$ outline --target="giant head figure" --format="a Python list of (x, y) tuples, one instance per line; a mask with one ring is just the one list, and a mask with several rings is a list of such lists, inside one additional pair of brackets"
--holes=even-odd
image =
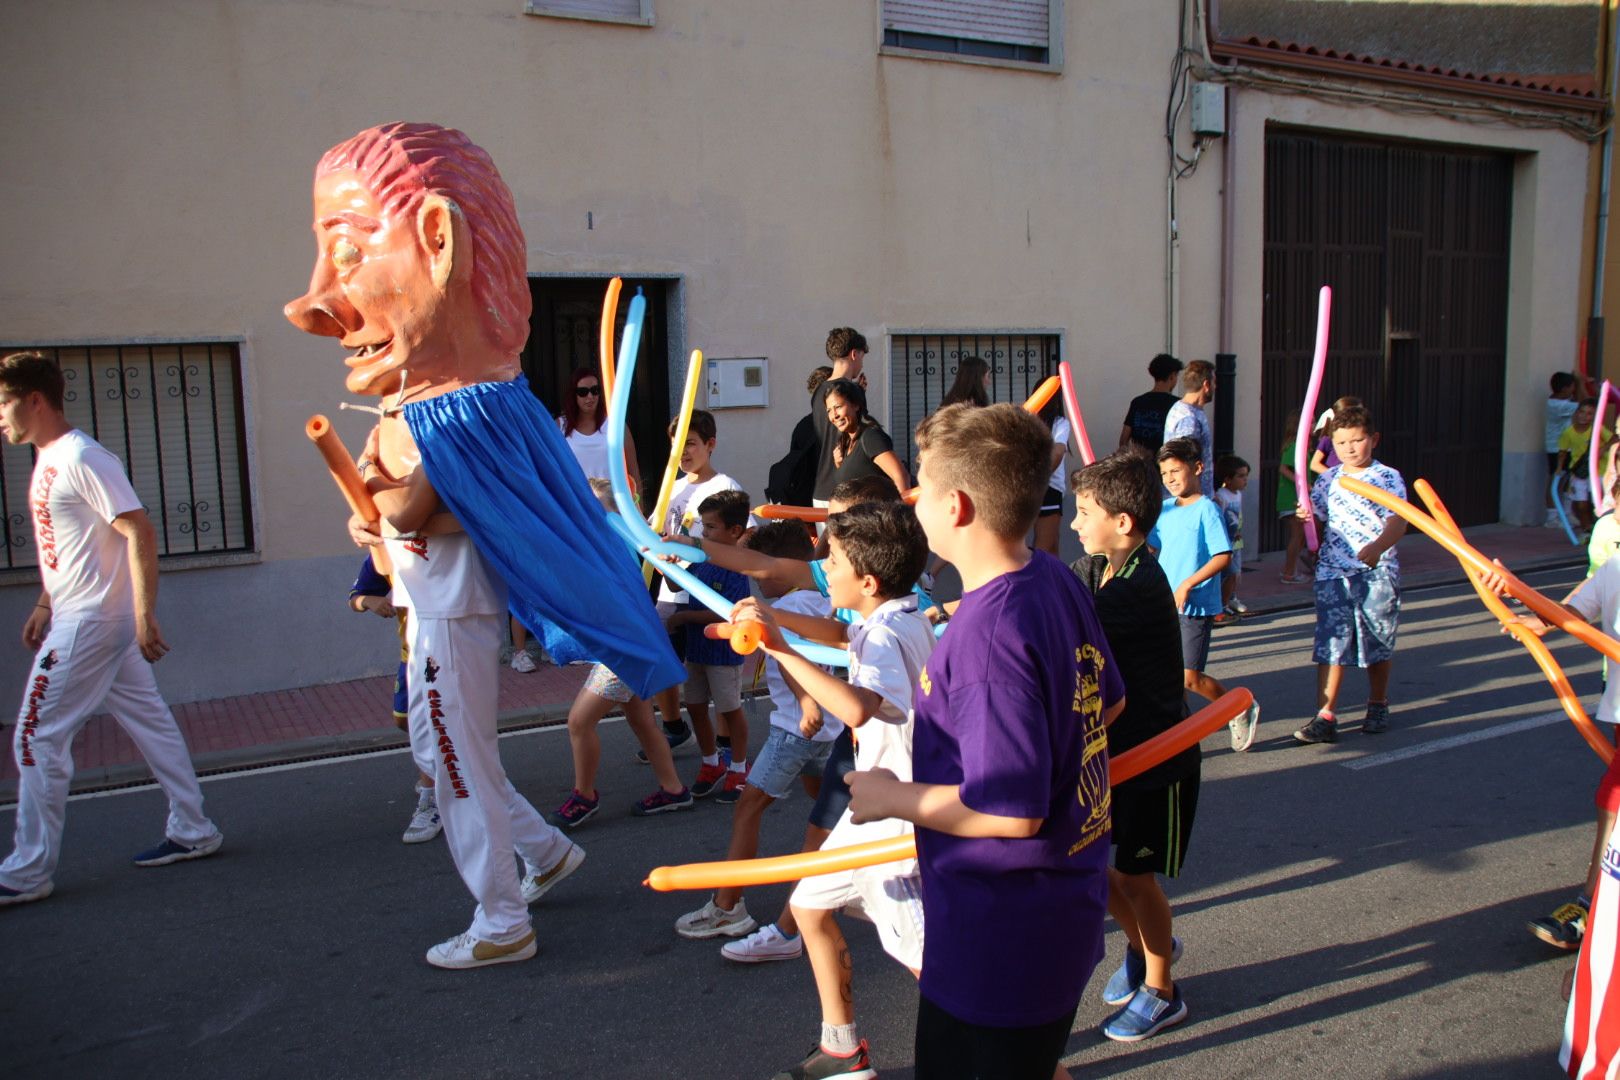
[(315, 268), (307, 294), (285, 306), (285, 316), (304, 331), (337, 338), (350, 352), (346, 385), (352, 393), (427, 397), (477, 383), (513, 379), (519, 372), (519, 353), (527, 337), (531, 302), (526, 276), (526, 252), (512, 197), (489, 155), (456, 130), (428, 124), (391, 123), (364, 131), (327, 151), (316, 168), (314, 191)]

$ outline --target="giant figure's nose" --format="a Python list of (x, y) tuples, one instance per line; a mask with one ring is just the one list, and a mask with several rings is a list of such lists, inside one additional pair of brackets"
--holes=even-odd
[(295, 326), (311, 334), (342, 338), (354, 323), (352, 310), (336, 288), (330, 270), (322, 260), (317, 265), (308, 290), (305, 295), (284, 305), (284, 314)]

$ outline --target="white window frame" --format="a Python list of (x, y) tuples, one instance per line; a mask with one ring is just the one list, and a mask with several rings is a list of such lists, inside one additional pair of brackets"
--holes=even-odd
[(1048, 57), (1045, 63), (995, 57), (985, 57), (889, 45), (884, 42), (886, 37), (883, 0), (879, 0), (874, 6), (876, 38), (879, 55), (911, 59), (949, 62), (1050, 74), (1062, 74), (1064, 55), (1065, 0), (1048, 0)]
[(653, 6), (653, 0), (639, 0), (640, 15), (633, 17), (585, 12), (569, 8), (560, 8), (549, 0), (526, 0), (524, 10), (526, 15), (635, 26), (650, 27), (655, 24)]

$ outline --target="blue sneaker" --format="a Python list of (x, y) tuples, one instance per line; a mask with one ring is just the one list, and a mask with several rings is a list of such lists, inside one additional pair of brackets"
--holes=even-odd
[(137, 867), (155, 867), (210, 856), (220, 849), (223, 839), (222, 834), (218, 833), (194, 846), (182, 845), (167, 837), (159, 844), (134, 856), (132, 862)]
[(1112, 1041), (1135, 1042), (1145, 1040), (1166, 1028), (1182, 1022), (1187, 1017), (1188, 1011), (1178, 985), (1172, 999), (1167, 1001), (1145, 987), (1139, 988), (1126, 1006), (1102, 1025), (1101, 1033)]
[[(1145, 976), (1145, 957), (1127, 947), (1125, 960), (1105, 985), (1102, 995), (1105, 1004), (1117, 1006), (1125, 1005), (1134, 997)], [(1183, 951), (1182, 943), (1179, 938), (1173, 936), (1171, 960), (1173, 965), (1181, 959)]]

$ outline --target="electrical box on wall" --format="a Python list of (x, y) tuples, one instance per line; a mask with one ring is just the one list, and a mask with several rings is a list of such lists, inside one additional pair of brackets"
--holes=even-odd
[(1222, 84), (1203, 82), (1194, 82), (1191, 88), (1191, 130), (1195, 136), (1212, 137), (1224, 136), (1226, 132), (1226, 87)]
[(711, 409), (764, 407), (769, 405), (768, 361), (762, 357), (711, 359), (706, 360), (707, 406)]

